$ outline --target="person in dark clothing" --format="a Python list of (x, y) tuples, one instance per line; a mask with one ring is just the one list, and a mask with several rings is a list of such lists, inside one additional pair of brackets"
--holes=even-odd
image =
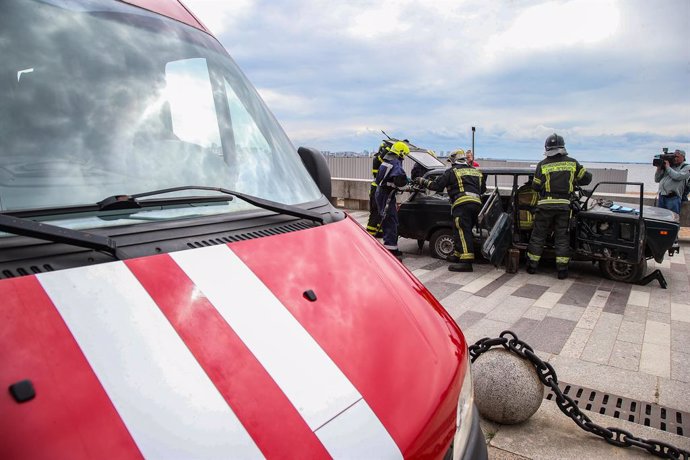
[(464, 154), (460, 155), (458, 150), (453, 158), (452, 166), (434, 180), (419, 178), (414, 182), (422, 187), (437, 191), (447, 190), (451, 206), (451, 211), (456, 231), (454, 235), (455, 250), (453, 255), (447, 258), (452, 263), (448, 266), (449, 271), (469, 272), (473, 271), (472, 264), (475, 258), (473, 241), (472, 228), (476, 225), (478, 215), (481, 209), (481, 196), (486, 190), (486, 186), (482, 172), (468, 164)]
[[(423, 177), (429, 170), (420, 163), (415, 163), (411, 171), (410, 177), (412, 181), (418, 177)], [(430, 155), (436, 158), (437, 156), (433, 150), (428, 150), (425, 151)]]
[(391, 144), (384, 141), (380, 146), (376, 154), (374, 154), (372, 162), (372, 173), (373, 179), (370, 186), (369, 201), (369, 216), (366, 228), (367, 232), (376, 237), (382, 237), (380, 214), (375, 197), (377, 188), (376, 179), (379, 169), (384, 157), (389, 151)]
[(571, 214), (570, 204), (575, 185), (587, 185), (592, 181), (592, 175), (576, 160), (568, 156), (563, 137), (554, 133), (545, 140), (545, 159), (537, 164), (532, 186), (539, 194), (539, 199), (537, 203), (536, 214), (527, 252), (528, 259), (527, 272), (531, 274), (535, 273), (542, 254), (546, 239), (552, 226), (554, 231), (554, 243), (558, 275), (558, 279), (565, 279), (568, 275), (568, 266), (570, 258), (569, 225)]
[(659, 183), (658, 196), (658, 206), (662, 208), (670, 210), (680, 215), (681, 204), (685, 191), (686, 184), (690, 178), (690, 166), (685, 161), (685, 152), (681, 150), (676, 150), (674, 159), (670, 162), (665, 160), (657, 169), (654, 178), (655, 182)]
[(402, 165), (402, 159), (411, 151), (405, 142), (397, 141), (390, 147), (389, 151), (384, 157), (375, 179), (376, 187), (375, 197), (380, 216), (383, 235), (383, 246), (399, 259), (403, 256), (398, 247), (398, 217), (395, 194), (398, 189), (407, 185), (409, 181)]

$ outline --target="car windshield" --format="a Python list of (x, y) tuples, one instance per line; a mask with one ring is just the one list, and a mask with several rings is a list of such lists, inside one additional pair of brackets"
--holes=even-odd
[[(150, 190), (189, 185), (223, 187), (288, 205), (316, 201), (321, 194), (301, 163), (293, 145), (241, 71), (213, 37), (193, 28), (120, 2), (96, 2), (92, 0), (3, 1), (0, 19), (0, 206), (0, 211), (50, 209), (95, 203), (112, 194), (134, 194)], [(219, 213), (235, 208), (218, 206)]]
[(416, 150), (412, 150), (408, 156), (417, 163), (426, 168), (426, 169), (445, 168), (446, 165), (426, 151)]

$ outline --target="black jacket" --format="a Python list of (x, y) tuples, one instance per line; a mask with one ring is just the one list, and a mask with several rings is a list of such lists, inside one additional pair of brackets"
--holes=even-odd
[(452, 206), (452, 210), (465, 203), (477, 203), (481, 205), (481, 196), (486, 190), (486, 185), (483, 175), (480, 170), (466, 164), (459, 163), (455, 163), (449, 168), (433, 181), (427, 180), (425, 184), (428, 189), (439, 191), (448, 190), (449, 199)]
[(569, 209), (570, 205), (570, 200), (573, 195), (575, 185), (586, 185), (590, 183), (592, 179), (592, 175), (576, 160), (566, 155), (561, 154), (546, 158), (537, 165), (533, 181), (532, 186), (541, 196), (536, 206), (547, 206), (555, 208)]

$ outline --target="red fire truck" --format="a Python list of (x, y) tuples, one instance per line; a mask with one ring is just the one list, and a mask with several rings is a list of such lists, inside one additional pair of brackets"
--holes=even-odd
[(5, 0), (0, 7), (0, 385), (0, 459), (52, 458), (483, 458), (487, 452), (475, 412), (466, 341), (452, 318), (422, 284), (351, 218), (330, 204), (330, 175), (323, 156), (312, 148), (295, 148), (229, 54), (190, 11), (176, 0)]

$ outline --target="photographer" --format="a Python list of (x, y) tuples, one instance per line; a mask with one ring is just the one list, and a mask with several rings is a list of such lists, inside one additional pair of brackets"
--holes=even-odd
[(658, 198), (658, 206), (673, 211), (680, 215), (681, 198), (685, 189), (685, 185), (690, 175), (690, 165), (684, 162), (684, 152), (680, 150), (676, 150), (672, 157), (669, 155), (662, 155), (661, 160), (656, 162), (657, 169), (655, 175), (655, 182), (659, 183)]

